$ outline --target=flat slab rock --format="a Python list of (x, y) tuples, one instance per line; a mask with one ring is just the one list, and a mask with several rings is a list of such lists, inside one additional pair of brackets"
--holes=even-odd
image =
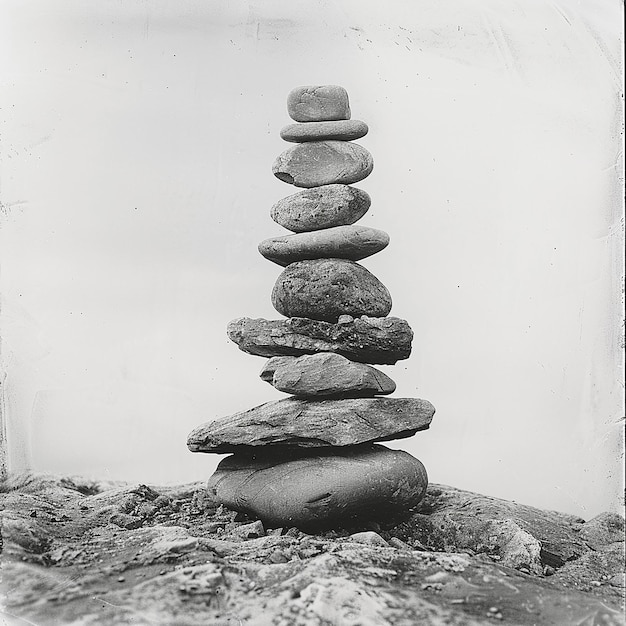
[[(489, 553), (503, 565), (535, 574), (561, 575), (565, 571), (576, 574), (578, 560), (591, 550), (599, 559), (595, 566), (602, 568), (600, 552), (608, 550), (618, 542), (624, 542), (624, 518), (618, 514), (603, 513), (587, 522), (578, 516), (542, 509), (497, 498), (440, 485), (431, 487), (426, 497), (415, 510), (412, 518), (394, 529), (393, 535), (399, 538), (412, 537), (431, 550), (448, 550)], [(586, 583), (602, 578), (599, 573), (597, 578), (590, 578)], [(605, 556), (610, 559), (612, 555), (606, 552)]]
[(421, 462), (405, 452), (393, 450), (380, 446), (365, 446), (340, 452), (332, 451), (304, 454), (293, 452), (278, 459), (270, 455), (258, 455), (254, 458), (243, 455), (233, 455), (224, 459), (208, 482), (207, 489), (213, 499), (227, 507), (260, 518), (266, 526), (281, 527), (292, 526), (309, 531), (381, 519), (406, 518), (425, 494), (428, 482), (426, 471)]
[(278, 156), (273, 165), (272, 170), (275, 176), (284, 182), (300, 187), (308, 188), (331, 184), (351, 184), (362, 180), (368, 176), (373, 169), (373, 159), (370, 153), (362, 146), (353, 142), (335, 141), (328, 140), (315, 142), (302, 143), (289, 148)]
[[(264, 529), (261, 522), (219, 506), (207, 494), (206, 481), (174, 486), (154, 486), (30, 475), (6, 480), (0, 493), (0, 520), (4, 540), (0, 586), (1, 617), (8, 624), (87, 624), (94, 626), (165, 624), (272, 626), (276, 624), (362, 624), (366, 626), (494, 626), (520, 626), (624, 623), (624, 519), (616, 514), (603, 514), (587, 522), (575, 516), (538, 509), (431, 483), (413, 518), (399, 525), (363, 523), (348, 529), (307, 534), (292, 528)], [(561, 555), (562, 566), (544, 563), (545, 573), (520, 571), (520, 566), (501, 564), (516, 558), (516, 543), (497, 543), (491, 538), (492, 524), (510, 518), (543, 545), (549, 541), (552, 553)], [(123, 514), (134, 522), (123, 527), (109, 521)], [(453, 524), (470, 525), (463, 536)], [(445, 529), (435, 536), (431, 530), (443, 524)], [(450, 550), (441, 552), (444, 534)], [(585, 541), (593, 535), (593, 549)], [(433, 524), (422, 528), (433, 515)]]
[(286, 266), (297, 261), (324, 258), (339, 258), (357, 261), (370, 256), (384, 249), (389, 244), (389, 235), (384, 231), (368, 227), (356, 225), (343, 225), (316, 231), (269, 238), (261, 242), (258, 247), (259, 253), (266, 258), (282, 266)]
[(280, 391), (304, 398), (337, 397), (365, 397), (392, 394), (396, 387), (395, 382), (381, 371), (368, 365), (351, 361), (336, 353), (320, 353), (313, 355), (306, 355), (299, 357), (282, 356), (270, 358), (261, 372), (260, 377)]
[(281, 447), (316, 448), (352, 446), (377, 441), (385, 441), (409, 437), (417, 432), (428, 428), (435, 412), (433, 405), (426, 400), (411, 398), (393, 398), (376, 397), (330, 400), (309, 400), (297, 398), (288, 398), (266, 403), (245, 411), (211, 421), (196, 428), (188, 435), (187, 446), (193, 452), (224, 453), (259, 449), (266, 446)]
[(294, 121), (301, 122), (342, 120), (349, 120), (351, 116), (348, 94), (343, 87), (335, 85), (300, 86), (295, 88), (287, 95), (287, 110), (289, 115)]
[(349, 141), (359, 139), (366, 135), (368, 131), (368, 127), (366, 123), (358, 120), (337, 120), (339, 121), (309, 122), (288, 125), (281, 129), (280, 134), (281, 138), (286, 141), (298, 143), (310, 141), (332, 140)]
[(358, 318), (342, 318), (341, 323), (331, 323), (305, 318), (295, 317), (285, 320), (267, 320), (260, 318), (255, 319), (243, 317), (231, 321), (227, 327), (227, 335), (243, 351), (249, 354), (265, 357), (282, 356), (296, 356), (321, 352), (332, 352), (340, 354), (353, 361), (374, 364), (393, 364), (410, 356), (413, 333), (409, 325), (405, 320), (394, 317), (378, 318), (363, 316)]
[(365, 315), (371, 317), (386, 317), (392, 308), (392, 300), (388, 290), (375, 276), (362, 266), (352, 261), (342, 259), (330, 258), (298, 261), (288, 265), (278, 278), (274, 286), (271, 296), (272, 304), (278, 312), (287, 317), (301, 317), (330, 322), (336, 322), (341, 315), (348, 315), (354, 317)]
[(371, 204), (371, 199), (365, 191), (351, 186), (339, 184), (332, 184), (303, 190), (279, 200), (270, 210), (271, 217), (275, 222), (293, 232), (298, 233), (311, 231), (355, 223), (366, 213)]

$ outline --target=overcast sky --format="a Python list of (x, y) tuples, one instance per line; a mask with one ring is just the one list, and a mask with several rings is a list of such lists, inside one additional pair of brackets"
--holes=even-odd
[(172, 1), (3, 0), (0, 24), (0, 58), (2, 81), (1, 218), (2, 364), (12, 467), (156, 483), (207, 479), (221, 457), (187, 452), (186, 434), (200, 423), (283, 396), (257, 376), (265, 360), (242, 353), (225, 336), (227, 321), (240, 316), (278, 318), (269, 296), (281, 268), (257, 254), (258, 241), (286, 232), (269, 218), (271, 204), (297, 190), (272, 176), (272, 160), (288, 146), (278, 135), (287, 122), (286, 95), (302, 84), (342, 84), (349, 92), (353, 118), (367, 122), (371, 132), (358, 142), (373, 154), (373, 174), (357, 185), (372, 196), (372, 207), (360, 223), (390, 233), (390, 247), (362, 263), (388, 287), (394, 300), (392, 315), (407, 319), (416, 333), (411, 358), (383, 370), (397, 382), (396, 397), (425, 397), (438, 408), (430, 430), (388, 445), (407, 450), (423, 461), (433, 481), (588, 517), (618, 505), (621, 492), (623, 389), (621, 338), (622, 127), (621, 4), (609, 1), (439, 2)]

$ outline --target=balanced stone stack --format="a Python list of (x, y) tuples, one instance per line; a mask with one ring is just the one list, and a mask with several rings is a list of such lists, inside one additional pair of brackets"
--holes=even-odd
[(271, 209), (271, 218), (294, 234), (266, 239), (258, 247), (265, 258), (285, 267), (272, 291), (272, 306), (287, 319), (275, 320), (241, 318), (228, 323), (228, 335), (244, 352), (269, 358), (259, 376), (289, 397), (199, 426), (188, 437), (188, 447), (195, 452), (234, 453), (221, 462), (207, 485), (212, 497), (227, 507), (256, 516), (268, 526), (297, 527), (308, 531), (398, 520), (408, 515), (425, 493), (428, 479), (423, 464), (407, 453), (380, 446), (376, 442), (405, 438), (429, 427), (435, 410), (428, 401), (412, 398), (387, 398), (397, 387), (392, 379), (370, 364), (393, 364), (409, 357), (413, 334), (406, 320), (388, 316), (393, 302), (386, 287), (357, 261), (383, 250), (390, 240), (386, 232), (355, 224), (370, 208), (369, 194), (350, 185), (367, 177), (374, 167), (370, 153), (354, 141), (369, 132), (366, 124), (351, 117), (347, 92), (339, 86), (310, 86), (295, 88), (288, 96), (287, 109), (294, 122), (281, 130), (282, 139), (296, 144), (277, 157), (272, 170), (280, 180), (304, 189), (277, 202)]

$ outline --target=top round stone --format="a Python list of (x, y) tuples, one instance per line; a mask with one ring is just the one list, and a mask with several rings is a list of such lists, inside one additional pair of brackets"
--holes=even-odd
[(289, 94), (287, 100), (287, 108), (289, 116), (295, 121), (300, 122), (333, 121), (338, 120), (348, 120), (351, 116), (347, 91), (342, 87), (334, 85), (326, 85), (324, 86), (303, 86), (293, 89)]

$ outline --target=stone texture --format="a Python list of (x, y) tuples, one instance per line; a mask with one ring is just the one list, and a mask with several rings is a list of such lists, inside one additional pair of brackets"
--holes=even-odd
[(271, 384), (278, 390), (301, 397), (367, 397), (375, 395), (386, 395), (394, 392), (396, 387), (393, 380), (380, 371), (368, 365), (353, 362), (338, 354), (328, 352), (298, 357), (274, 357), (267, 362), (260, 375), (262, 379)]
[(616, 513), (603, 512), (585, 523), (580, 530), (580, 537), (591, 549), (598, 550), (609, 544), (621, 541), (623, 542), (625, 537), (625, 522), (624, 517)]
[(352, 261), (339, 259), (316, 259), (296, 262), (286, 267), (276, 281), (271, 296), (272, 304), (278, 312), (287, 317), (302, 317), (335, 323), (340, 315), (383, 317), (388, 315), (392, 306), (391, 296), (385, 286), (372, 274), (362, 266)]
[(348, 120), (351, 116), (348, 94), (344, 88), (336, 85), (325, 85), (323, 86), (302, 86), (292, 89), (287, 98), (287, 110), (289, 115), (294, 121), (301, 122)]
[(310, 141), (337, 140), (342, 141), (349, 141), (358, 139), (366, 135), (368, 131), (368, 127), (366, 123), (358, 120), (340, 120), (336, 121), (314, 122), (291, 124), (281, 129), (280, 134), (281, 138), (286, 141), (298, 143)]
[[(206, 490), (206, 481), (182, 485), (155, 486), (156, 498), (134, 485), (72, 477), (19, 476), (12, 473), (0, 489), (0, 523), (4, 542), (0, 586), (2, 624), (77, 624), (93, 626), (242, 624), (246, 626), (344, 624), (352, 626), (451, 626), (624, 624), (624, 542), (610, 543), (600, 551), (592, 550), (577, 535), (584, 520), (431, 483), (413, 518), (395, 527), (384, 517), (343, 530), (305, 534), (293, 528), (256, 538), (237, 537), (238, 529), (254, 521), (218, 505)], [(508, 543), (495, 554), (489, 530), (491, 521), (509, 518), (568, 561), (553, 573), (540, 554), (546, 574), (530, 574), (500, 565), (508, 559)], [(112, 511), (127, 510), (128, 497), (136, 498), (136, 510), (160, 501), (169, 502), (140, 528), (123, 529), (108, 522)], [(425, 541), (442, 525), (451, 551), (441, 551), (441, 541), (434, 541), (427, 552), (416, 536)], [(390, 544), (356, 543), (355, 538), (379, 526), (376, 532)], [(581, 556), (570, 559), (572, 541), (577, 543)], [(31, 545), (24, 537), (38, 537), (44, 531), (45, 537)]]
[(254, 450), (269, 446), (273, 447), (275, 456), (284, 447), (315, 448), (352, 446), (375, 441), (384, 441), (410, 437), (418, 431), (429, 428), (435, 409), (429, 401), (413, 398), (387, 398), (383, 397), (313, 401), (291, 397), (260, 405), (251, 409), (209, 422), (198, 427), (190, 433), (187, 442), (188, 448), (193, 452), (219, 453)]
[(303, 530), (313, 530), (337, 526), (349, 526), (358, 521), (407, 517), (411, 509), (419, 503), (427, 488), (427, 476), (423, 464), (406, 452), (391, 450), (381, 446), (366, 446), (339, 453), (328, 451), (311, 455), (293, 454), (284, 457), (278, 461), (270, 455), (252, 457), (233, 455), (222, 461), (206, 487), (220, 503), (232, 509), (257, 516), (268, 526), (295, 526)]
[(338, 226), (352, 224), (359, 220), (369, 209), (371, 202), (369, 195), (363, 190), (345, 185), (334, 184), (302, 190), (280, 200), (272, 207), (270, 214), (273, 220), (280, 225), (296, 233), (306, 232)]
[(388, 547), (389, 545), (379, 534), (373, 531), (363, 531), (361, 532), (353, 533), (349, 538), (350, 541), (367, 545), (377, 546)]
[(323, 258), (339, 258), (357, 261), (370, 256), (384, 249), (389, 244), (389, 235), (382, 230), (356, 225), (345, 225), (309, 232), (269, 238), (261, 242), (258, 247), (260, 254), (279, 265), (286, 266), (296, 261)]
[(347, 318), (337, 324), (296, 317), (285, 320), (272, 320), (244, 318), (237, 318), (228, 324), (227, 335), (243, 351), (249, 354), (266, 357), (281, 356), (297, 356), (322, 352), (332, 352), (340, 354), (353, 361), (375, 364), (393, 364), (410, 356), (413, 333), (408, 323), (404, 320), (395, 317), (375, 318), (363, 316), (355, 319)]
[(254, 522), (243, 524), (234, 528), (229, 534), (231, 537), (247, 540), (265, 536), (266, 534), (263, 524), (260, 520)]
[(536, 508), (445, 486), (431, 486), (425, 499), (416, 509), (413, 517), (394, 531), (394, 535), (405, 541), (407, 537), (415, 538), (430, 550), (445, 551), (455, 545), (455, 549), (489, 554), (500, 563), (518, 569), (524, 568), (535, 574), (542, 572), (545, 567), (560, 568), (570, 561), (574, 561), (589, 549), (579, 535), (584, 520), (575, 516)]
[(364, 148), (358, 144), (352, 142), (334, 141), (319, 141), (298, 144), (281, 153), (274, 162), (272, 170), (275, 176), (284, 182), (300, 187), (308, 188), (331, 184), (351, 184), (362, 180), (368, 176), (373, 169), (373, 160), (371, 154)]
[[(566, 582), (581, 589), (587, 589), (591, 586), (598, 586), (607, 584), (620, 589), (622, 596), (622, 607), (624, 608), (626, 577), (624, 571), (626, 560), (626, 555), (624, 539), (608, 544), (597, 550), (589, 550), (577, 559), (568, 561), (551, 577), (551, 581), (558, 583)], [(621, 626), (626, 623), (626, 615), (623, 611)]]

